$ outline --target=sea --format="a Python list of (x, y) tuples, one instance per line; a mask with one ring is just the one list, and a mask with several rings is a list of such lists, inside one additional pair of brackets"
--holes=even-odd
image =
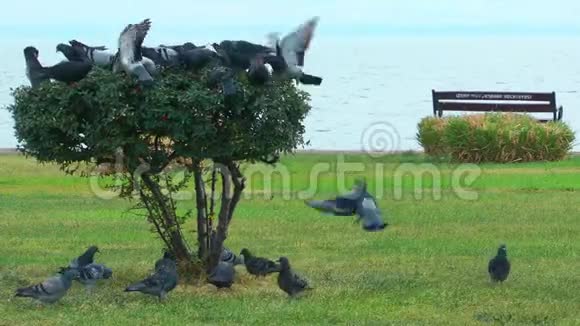
[[(305, 72), (325, 78), (321, 86), (299, 86), (311, 95), (312, 109), (305, 121), (306, 131), (304, 136), (308, 143), (304, 149), (320, 150), (377, 151), (414, 151), (422, 149), (416, 140), (417, 124), (423, 118), (432, 115), (431, 90), (556, 92), (557, 104), (564, 107), (563, 119), (576, 132), (580, 130), (580, 38), (575, 37), (493, 36), (411, 36), (375, 35), (364, 37), (348, 35), (344, 37), (317, 37), (307, 55)], [(25, 40), (14, 39), (4, 42), (0, 48), (0, 128), (0, 148), (15, 148), (18, 143), (14, 136), (12, 116), (3, 107), (12, 103), (11, 89), (27, 83), (22, 50), (27, 44), (39, 47), (42, 64), (50, 65), (64, 59), (54, 51), (58, 40), (43, 39), (39, 41), (29, 37)], [(114, 47), (114, 43), (104, 42), (96, 37), (86, 42)], [(162, 36), (147, 45), (162, 44)], [(191, 41), (187, 39), (171, 39), (175, 42)], [(255, 37), (249, 41), (262, 42), (261, 38)], [(580, 141), (572, 149), (580, 151)], [(549, 113), (538, 118), (550, 118)]]

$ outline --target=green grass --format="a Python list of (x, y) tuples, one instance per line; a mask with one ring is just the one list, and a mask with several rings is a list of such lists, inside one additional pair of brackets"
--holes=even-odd
[[(250, 325), (287, 324), (462, 325), (501, 324), (580, 325), (580, 156), (560, 162), (502, 165), (480, 164), (481, 174), (467, 189), (478, 193), (478, 200), (461, 200), (451, 186), (456, 165), (431, 162), (419, 155), (389, 156), (375, 159), (362, 155), (330, 155), (300, 154), (284, 158), (281, 165), (288, 171), (291, 189), (284, 191), (281, 177), (272, 178), (272, 195), (263, 196), (262, 179), (255, 175), (232, 223), (227, 245), (235, 251), (247, 246), (260, 255), (271, 257), (288, 256), (295, 268), (310, 279), (315, 289), (300, 300), (290, 300), (277, 288), (275, 277), (255, 281), (242, 269), (238, 269), (238, 281), (231, 291), (218, 291), (205, 284), (181, 284), (162, 305), (152, 297), (121, 292), (127, 284), (146, 275), (160, 254), (161, 244), (150, 232), (147, 222), (126, 212), (131, 203), (121, 200), (102, 200), (93, 195), (87, 179), (63, 175), (57, 168), (13, 155), (0, 155), (0, 324), (105, 324), (109, 325), (158, 324), (245, 324)], [(347, 173), (348, 182), (360, 175), (368, 178), (370, 190), (383, 189), (379, 203), (391, 225), (382, 233), (365, 233), (348, 218), (321, 215), (302, 204), (300, 193), (309, 188), (309, 172), (313, 166), (330, 169), (319, 176), (315, 194), (316, 199), (334, 195), (338, 187), (335, 181), (339, 160), (362, 163), (363, 171)], [(114, 268), (113, 280), (104, 283), (89, 297), (77, 283), (59, 304), (38, 309), (30, 300), (12, 297), (14, 288), (45, 279), (92, 243), (102, 248), (96, 260)], [(513, 269), (507, 283), (491, 285), (486, 274), (487, 263), (500, 243), (506, 243)], [(414, 179), (408, 176), (396, 182), (401, 163), (410, 163), (413, 171), (437, 168), (441, 175), (441, 199), (433, 198), (431, 177), (426, 177), (416, 198)], [(191, 220), (185, 228), (193, 240), (193, 224)], [(193, 200), (180, 202), (183, 208), (193, 206)]]

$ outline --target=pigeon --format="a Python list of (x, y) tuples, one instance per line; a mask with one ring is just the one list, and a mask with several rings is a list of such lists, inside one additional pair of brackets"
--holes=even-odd
[(259, 54), (253, 59), (248, 71), (248, 78), (251, 83), (258, 85), (263, 85), (267, 83), (270, 79), (270, 73), (266, 66), (264, 62), (264, 57)]
[(71, 40), (68, 44), (78, 51), (82, 52), (87, 57), (90, 62), (96, 66), (107, 68), (112, 66), (114, 60), (115, 54), (106, 50), (109, 50), (104, 46), (89, 46), (79, 41), (75, 40)]
[(233, 96), (237, 93), (237, 89), (236, 84), (234, 80), (234, 73), (232, 69), (219, 65), (217, 65), (210, 70), (208, 74), (207, 81), (207, 86), (211, 88), (215, 88), (220, 86), (223, 92), (224, 97), (229, 98)]
[(208, 282), (215, 286), (219, 289), (224, 288), (230, 288), (234, 281), (235, 273), (234, 263), (224, 261), (220, 261), (210, 274), (208, 276)]
[(246, 70), (250, 68), (252, 61), (259, 55), (275, 55), (275, 52), (271, 48), (261, 45), (242, 40), (237, 41), (225, 40), (218, 45), (214, 43), (214, 47), (222, 49), (228, 58), (230, 67), (240, 70)]
[(175, 257), (172, 253), (165, 249), (163, 257), (156, 261), (154, 270), (157, 271), (168, 266), (172, 266), (175, 262)]
[(93, 287), (98, 280), (102, 280), (111, 278), (112, 274), (112, 269), (109, 268), (102, 264), (91, 263), (91, 264), (85, 266), (79, 270), (79, 275), (76, 279), (82, 284), (89, 287)]
[(180, 59), (187, 69), (199, 70), (207, 66), (212, 63), (218, 63), (220, 60), (220, 56), (217, 52), (214, 47), (198, 47), (198, 48), (187, 50), (179, 53)]
[(225, 247), (224, 247), (222, 251), (222, 253), (220, 257), (220, 261), (229, 263), (234, 265), (240, 265), (244, 264), (244, 257), (241, 255), (236, 255), (229, 249)]
[[(150, 72), (151, 69), (154, 69), (154, 62), (152, 68), (151, 65), (152, 61), (144, 62), (141, 50), (142, 44), (151, 26), (150, 19), (146, 19), (138, 24), (129, 24), (122, 32), (119, 38), (118, 43), (119, 50), (117, 54), (117, 58), (114, 63), (113, 71), (116, 72), (123, 69), (128, 75), (137, 77), (140, 83), (145, 86), (151, 86), (154, 84), (154, 80)], [(145, 67), (149, 65), (149, 70)]]
[(169, 46), (165, 45), (160, 45), (160, 47), (173, 49), (174, 50), (179, 54), (183, 53), (183, 52), (197, 48), (194, 43), (190, 42), (187, 42), (181, 45), (173, 45)]
[(61, 299), (68, 291), (72, 284), (72, 280), (78, 275), (78, 270), (73, 269), (62, 272), (62, 274), (55, 276), (35, 285), (17, 289), (15, 296), (18, 297), (26, 297), (33, 298), (42, 303), (54, 303)]
[(278, 272), (281, 267), (273, 261), (266, 258), (258, 257), (254, 257), (248, 249), (244, 248), (241, 252), (241, 254), (244, 258), (246, 269), (251, 275), (264, 277), (268, 274)]
[(90, 246), (85, 252), (78, 257), (72, 260), (69, 265), (67, 269), (80, 269), (94, 262), (94, 256), (99, 250), (97, 246)]
[(70, 84), (80, 81), (91, 71), (92, 65), (86, 62), (68, 61), (62, 62), (50, 67), (43, 67), (38, 60), (39, 51), (35, 48), (30, 46), (24, 49), (24, 55), (26, 63), (26, 74), (33, 88), (39, 87), (42, 82), (52, 79)]
[(57, 52), (61, 52), (66, 58), (68, 61), (89, 62), (89, 60), (85, 53), (79, 49), (67, 44), (59, 43), (56, 48)]
[(164, 258), (156, 263), (156, 270), (151, 276), (139, 282), (129, 285), (125, 290), (125, 292), (140, 292), (146, 294), (157, 296), (160, 301), (165, 299), (168, 293), (174, 289), (177, 285), (178, 279), (177, 268), (175, 263), (176, 262), (168, 258)]
[(316, 209), (339, 216), (347, 216), (358, 215), (357, 221), (361, 222), (363, 230), (368, 231), (380, 231), (385, 229), (388, 224), (383, 221), (382, 214), (378, 208), (375, 198), (368, 192), (364, 181), (360, 180), (355, 185), (352, 192), (336, 198), (337, 199), (318, 201), (320, 200), (306, 201), (307, 205)]
[(510, 270), (510, 263), (507, 258), (507, 248), (505, 245), (501, 245), (498, 249), (497, 255), (489, 261), (488, 270), (490, 277), (493, 282), (502, 282), (506, 280), (509, 274)]
[(142, 55), (147, 58), (153, 61), (155, 65), (165, 67), (177, 66), (180, 62), (180, 56), (179, 52), (174, 49), (169, 47), (160, 46), (154, 48), (146, 47), (142, 47)]
[(298, 294), (305, 290), (312, 289), (309, 285), (307, 280), (302, 277), (292, 270), (288, 258), (284, 257), (279, 257), (280, 267), (280, 271), (277, 280), (279, 288), (285, 292), (291, 297), (293, 297)]
[(302, 71), (302, 67), (304, 66), (305, 54), (308, 49), (319, 20), (319, 17), (314, 17), (309, 20), (300, 26), (294, 31), (284, 37), (281, 41), (277, 38), (277, 34), (271, 33), (269, 37), (278, 57), (282, 57), (287, 65), (285, 72), (285, 75), (290, 78), (298, 80), (300, 83), (308, 85), (320, 85), (323, 78), (306, 74)]

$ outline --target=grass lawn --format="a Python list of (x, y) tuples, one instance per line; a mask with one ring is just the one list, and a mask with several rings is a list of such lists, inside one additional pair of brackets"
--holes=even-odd
[[(130, 203), (121, 199), (103, 200), (94, 195), (88, 179), (63, 175), (55, 166), (43, 165), (16, 155), (0, 155), (0, 324), (104, 324), (108, 325), (239, 324), (255, 325), (286, 324), (463, 325), (496, 324), (580, 325), (580, 156), (556, 163), (489, 165), (467, 168), (477, 176), (460, 182), (463, 192), (453, 185), (458, 166), (441, 163), (432, 164), (420, 155), (404, 155), (373, 158), (364, 155), (299, 154), (283, 158), (278, 173), (271, 181), (270, 193), (264, 193), (263, 185), (269, 181), (259, 176), (269, 169), (264, 167), (250, 177), (247, 197), (242, 200), (232, 223), (227, 245), (236, 251), (246, 246), (259, 255), (275, 258), (285, 254), (297, 270), (309, 278), (315, 289), (303, 298), (291, 301), (277, 288), (275, 276), (260, 280), (250, 278), (243, 268), (238, 269), (238, 281), (231, 291), (216, 291), (211, 285), (181, 284), (162, 305), (154, 298), (122, 291), (126, 285), (147, 275), (161, 252), (161, 243), (150, 231), (146, 221), (127, 212)], [(335, 181), (341, 162), (357, 163), (358, 172), (346, 173), (348, 182), (357, 176), (367, 176), (370, 191), (382, 193), (378, 201), (390, 225), (383, 233), (365, 233), (351, 218), (326, 216), (306, 207), (301, 200), (311, 195), (319, 199), (334, 195), (341, 187)], [(58, 304), (40, 309), (30, 300), (12, 297), (15, 288), (43, 280), (93, 243), (102, 249), (95, 259), (113, 268), (113, 279), (104, 283), (89, 296), (77, 283)], [(487, 263), (500, 243), (506, 243), (513, 271), (505, 284), (493, 285), (488, 280)], [(193, 220), (186, 227), (191, 239), (195, 238)], [(179, 202), (182, 208), (192, 208), (192, 199)], [(465, 200), (465, 191), (475, 196)]]

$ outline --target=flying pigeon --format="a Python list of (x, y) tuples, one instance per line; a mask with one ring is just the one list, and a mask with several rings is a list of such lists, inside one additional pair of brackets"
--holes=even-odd
[(109, 50), (104, 46), (89, 46), (77, 40), (69, 41), (70, 46), (77, 50), (85, 54), (89, 61), (95, 65), (101, 67), (111, 67), (113, 63), (115, 54), (106, 50)]
[(242, 255), (238, 255), (234, 254), (231, 250), (225, 247), (224, 247), (222, 251), (222, 253), (220, 257), (220, 261), (229, 263), (235, 265), (240, 265), (244, 264), (244, 258)]
[(165, 299), (168, 293), (174, 289), (177, 285), (178, 279), (177, 268), (175, 263), (176, 262), (168, 258), (163, 258), (159, 264), (157, 264), (155, 272), (147, 278), (139, 282), (129, 285), (125, 290), (125, 292), (140, 292), (146, 294), (157, 296), (160, 301)]
[(320, 85), (322, 82), (322, 78), (315, 76), (306, 74), (302, 71), (302, 67), (304, 66), (305, 54), (308, 49), (319, 20), (318, 16), (309, 20), (300, 26), (294, 31), (287, 35), (280, 41), (274, 33), (269, 34), (270, 41), (273, 45), (277, 56), (282, 57), (287, 65), (285, 73), (288, 77), (298, 80), (300, 83), (310, 85)]
[(208, 282), (218, 288), (230, 288), (234, 281), (235, 273), (234, 264), (230, 263), (231, 262), (220, 261), (210, 274), (208, 276)]
[(37, 87), (44, 81), (52, 79), (70, 84), (81, 80), (92, 70), (92, 65), (86, 62), (68, 61), (62, 62), (50, 67), (43, 67), (38, 60), (39, 51), (35, 48), (30, 46), (24, 49), (24, 55), (26, 63), (26, 74), (33, 88)]
[(280, 263), (280, 271), (277, 280), (279, 288), (286, 292), (289, 296), (293, 297), (298, 294), (305, 290), (312, 289), (309, 285), (307, 280), (292, 270), (288, 258), (284, 257), (280, 257), (279, 261)]
[[(142, 56), (141, 47), (144, 40), (151, 26), (150, 19), (146, 19), (138, 24), (129, 24), (122, 32), (119, 38), (118, 43), (119, 50), (117, 54), (118, 59), (115, 60), (113, 71), (116, 72), (122, 69), (129, 75), (137, 77), (140, 83), (145, 86), (151, 86), (154, 84), (154, 80), (150, 72), (146, 67)], [(149, 69), (155, 69), (150, 67)]]
[(278, 272), (281, 267), (273, 261), (266, 258), (258, 257), (254, 256), (248, 249), (244, 248), (241, 252), (241, 254), (244, 258), (246, 269), (251, 275), (264, 277), (268, 274)]
[(351, 192), (332, 200), (317, 201), (306, 201), (307, 205), (316, 209), (339, 216), (347, 216), (358, 215), (357, 221), (362, 222), (362, 228), (366, 231), (379, 231), (384, 229), (388, 224), (383, 221), (382, 214), (378, 208), (374, 197), (368, 192), (364, 181), (358, 181)]
[(505, 245), (501, 245), (498, 249), (497, 255), (489, 261), (488, 270), (490, 277), (493, 282), (502, 282), (506, 280), (509, 274), (510, 270), (510, 263), (507, 258), (507, 248)]
[(54, 303), (61, 299), (67, 292), (71, 286), (73, 278), (78, 275), (78, 271), (74, 269), (65, 271), (59, 275), (48, 279), (38, 284), (27, 287), (17, 289), (15, 296), (18, 297), (26, 297), (33, 298), (42, 303)]

